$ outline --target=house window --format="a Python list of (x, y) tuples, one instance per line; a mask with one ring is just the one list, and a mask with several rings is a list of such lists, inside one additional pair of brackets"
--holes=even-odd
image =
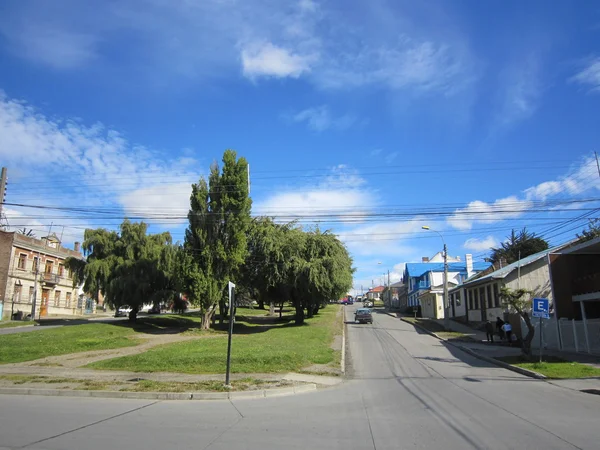
[(56, 307), (60, 306), (60, 301), (61, 291), (55, 291), (54, 304)]
[(71, 304), (71, 294), (72, 293), (68, 292), (66, 294), (66, 307), (69, 308), (70, 308)]
[(37, 272), (38, 271), (39, 261), (38, 257), (34, 257), (33, 262), (32, 270), (33, 272)]
[(461, 297), (460, 292), (457, 292), (453, 295), (455, 295), (455, 302), (456, 306), (460, 306), (461, 304)]
[(15, 285), (13, 295), (13, 303), (19, 303), (21, 302), (21, 298), (22, 286), (20, 285)]
[(479, 302), (479, 293), (478, 289), (474, 289), (473, 291), (474, 295), (474, 309), (480, 309)]
[(35, 290), (33, 286), (32, 285), (29, 289), (29, 294), (28, 303), (31, 304), (33, 303), (34, 292)]
[(480, 308), (485, 310), (486, 306), (485, 288), (481, 287), (479, 290), (480, 304)]
[(45, 264), (45, 273), (47, 274), (51, 274), (53, 270), (53, 261), (47, 260)]
[(493, 307), (492, 291), (492, 287), (491, 285), (487, 285), (486, 289), (487, 297), (487, 307), (489, 308)]
[(17, 268), (23, 270), (26, 268), (27, 255), (22, 253), (19, 256)]
[(498, 288), (498, 284), (496, 282), (493, 286), (494, 305), (496, 307), (500, 307), (500, 300)]
[(64, 275), (64, 266), (63, 264), (59, 264), (58, 267), (58, 275), (59, 277), (63, 277)]

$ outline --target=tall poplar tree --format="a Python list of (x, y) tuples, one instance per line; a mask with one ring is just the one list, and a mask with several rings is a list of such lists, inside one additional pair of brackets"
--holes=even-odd
[(203, 313), (202, 328), (207, 330), (218, 305), (221, 319), (225, 316), (225, 306), (228, 280), (235, 282), (240, 274), (240, 268), (244, 264), (248, 250), (246, 234), (250, 224), (251, 200), (249, 196), (248, 173), (248, 164), (244, 158), (237, 158), (236, 151), (226, 149), (222, 160), (223, 164), (222, 171), (215, 162), (211, 167), (208, 182), (203, 178), (198, 183), (193, 185), (188, 216), (189, 225), (186, 231), (184, 246), (184, 254), (181, 259), (182, 283), (192, 303), (198, 305)]

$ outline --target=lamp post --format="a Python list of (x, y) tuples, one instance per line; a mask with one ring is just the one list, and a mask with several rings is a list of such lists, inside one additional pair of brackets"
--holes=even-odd
[(432, 231), (438, 234), (442, 240), (443, 244), (444, 269), (443, 280), (443, 286), (444, 308), (444, 326), (446, 330), (450, 330), (449, 323), (449, 316), (448, 281), (448, 275), (447, 252), (447, 247), (444, 239), (441, 233), (437, 231), (432, 229), (428, 226), (422, 226), (422, 229)]

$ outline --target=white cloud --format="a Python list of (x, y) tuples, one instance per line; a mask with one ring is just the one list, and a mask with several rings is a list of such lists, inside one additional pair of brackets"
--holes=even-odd
[(181, 211), (191, 192), (190, 183), (198, 180), (200, 173), (197, 161), (189, 156), (167, 159), (164, 155), (130, 143), (120, 134), (99, 124), (87, 126), (72, 120), (49, 119), (34, 108), (22, 102), (10, 99), (0, 92), (0, 157), (9, 168), (10, 183), (7, 202), (49, 206), (97, 208), (98, 212), (89, 211), (69, 212), (35, 209), (19, 209), (21, 216), (12, 215), (11, 222), (14, 218), (27, 225), (57, 224), (84, 227), (96, 217), (101, 223), (114, 222), (119, 223), (123, 216), (122, 207), (127, 214), (134, 208), (138, 216), (149, 216), (158, 213), (171, 212), (174, 207)]
[(543, 182), (537, 185), (524, 190), (524, 193), (527, 200), (539, 200), (543, 201), (558, 195), (577, 195), (589, 190), (600, 188), (600, 179), (598, 175), (596, 161), (594, 157), (587, 157), (580, 163), (575, 165), (566, 175), (562, 176), (555, 180)]
[(497, 128), (507, 127), (513, 124), (527, 119), (533, 115), (538, 107), (542, 91), (540, 83), (540, 64), (539, 59), (532, 55), (528, 55), (523, 61), (520, 61), (501, 73), (500, 80), (502, 87), (498, 91), (498, 108), (495, 123)]
[[(460, 208), (446, 221), (454, 228), (460, 230), (470, 230), (475, 223), (492, 223), (522, 216), (536, 202), (544, 202), (560, 196), (576, 196), (588, 191), (600, 189), (600, 177), (598, 177), (595, 157), (588, 157), (575, 165), (564, 175), (554, 180), (545, 181), (524, 190), (520, 196), (513, 195), (490, 203), (477, 200), (469, 203), (466, 208)], [(576, 203), (568, 208), (577, 208)], [(560, 207), (564, 212), (564, 205)]]
[[(185, 0), (146, 0), (142, 9), (137, 1), (102, 2), (92, 9), (77, 0), (64, 0), (63, 8), (55, 8), (48, 2), (33, 0), (29, 2), (13, 2), (0, 18), (0, 31), (11, 48), (22, 57), (60, 69), (85, 68), (113, 73), (116, 67), (122, 76), (164, 84), (173, 76), (197, 82), (198, 78), (223, 78), (239, 69), (247, 77), (304, 78), (323, 89), (350, 89), (363, 86), (381, 86), (391, 89), (409, 89), (417, 93), (434, 92), (450, 96), (474, 80), (474, 59), (462, 32), (446, 20), (445, 26), (419, 11), (420, 7), (413, 4), (388, 6), (382, 3), (375, 8), (357, 4), (355, 8), (339, 8), (334, 5), (313, 0), (301, 0), (293, 4), (268, 0), (231, 1), (227, 0), (204, 0), (200, 2)], [(102, 51), (119, 43), (120, 55), (116, 60), (114, 52)]]
[(318, 220), (324, 223), (329, 222), (333, 215), (344, 215), (343, 219), (348, 222), (360, 222), (366, 211), (373, 206), (377, 200), (375, 194), (365, 186), (365, 180), (359, 176), (356, 172), (342, 165), (332, 169), (331, 174), (315, 184), (307, 185), (298, 189), (278, 189), (275, 194), (254, 204), (253, 211), (258, 214), (273, 216), (283, 221), (290, 221), (296, 218), (304, 218), (314, 222)]
[(473, 238), (467, 239), (463, 245), (466, 249), (479, 252), (480, 251), (486, 251), (498, 246), (499, 243), (497, 239), (490, 235), (483, 239)]
[(385, 161), (387, 164), (391, 164), (397, 157), (400, 154), (397, 152), (393, 152), (391, 153), (385, 157)]
[(310, 71), (310, 62), (312, 57), (308, 55), (293, 54), (290, 50), (275, 46), (271, 43), (265, 43), (263, 44), (252, 44), (244, 48), (241, 52), (241, 56), (244, 75), (250, 78), (254, 78), (262, 76), (281, 78), (288, 77), (297, 78), (305, 72)]
[(474, 223), (492, 223), (518, 217), (525, 213), (532, 203), (527, 200), (521, 200), (515, 196), (511, 196), (489, 203), (477, 200), (469, 203), (466, 208), (460, 208), (446, 221), (453, 227), (460, 230), (470, 230)]
[(600, 57), (596, 57), (588, 60), (586, 66), (578, 73), (571, 78), (570, 81), (573, 82), (588, 86), (590, 88), (590, 92), (600, 92)]
[(305, 122), (310, 130), (320, 132), (329, 129), (340, 130), (344, 130), (349, 128), (356, 123), (356, 117), (349, 114), (337, 117), (334, 117), (327, 106), (323, 105), (318, 107), (309, 108), (301, 111), (291, 116), (291, 120), (295, 122)]

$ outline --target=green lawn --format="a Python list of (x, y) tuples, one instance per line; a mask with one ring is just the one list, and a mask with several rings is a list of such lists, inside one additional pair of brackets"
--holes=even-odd
[(71, 325), (58, 328), (6, 335), (0, 335), (0, 364), (28, 361), (45, 357), (94, 350), (110, 349), (138, 345), (138, 341), (132, 337), (136, 331), (129, 327), (109, 324), (95, 323), (97, 324)]
[[(328, 364), (336, 361), (337, 354), (330, 346), (334, 336), (338, 330), (340, 320), (335, 319), (340, 307), (336, 305), (329, 305), (312, 319), (308, 319), (304, 326), (295, 326), (289, 315), (280, 321), (274, 318), (245, 315), (239, 309), (232, 344), (232, 360), (231, 369), (233, 373), (261, 373), (294, 371), (313, 364)], [(147, 372), (220, 373), (225, 372), (227, 340), (224, 336), (178, 343), (151, 349), (144, 353), (92, 363), (86, 367), (97, 369), (142, 371)]]
[(17, 327), (28, 326), (37, 325), (37, 322), (29, 321), (0, 321), (0, 329), (5, 328), (13, 328)]
[[(564, 360), (556, 357), (543, 357), (543, 362), (539, 364), (539, 355), (536, 363), (526, 361), (520, 356), (505, 357), (497, 358), (502, 361), (519, 367), (537, 372), (549, 378), (562, 379), (596, 377), (600, 377), (600, 370), (588, 365)], [(536, 360), (535, 355), (532, 360)]]

